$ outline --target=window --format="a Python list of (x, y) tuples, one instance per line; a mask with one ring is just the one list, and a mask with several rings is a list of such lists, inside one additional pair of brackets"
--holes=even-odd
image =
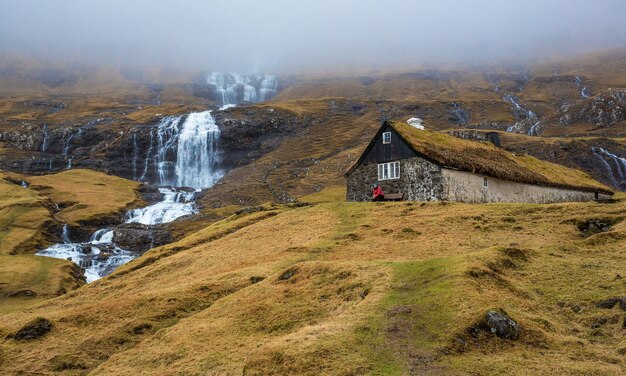
[(488, 188), (488, 181), (487, 177), (484, 177), (483, 180), (483, 186), (484, 188)]
[(394, 162), (384, 163), (378, 164), (378, 180), (380, 181), (384, 180), (399, 179), (400, 177), (400, 165), (399, 161)]
[(383, 140), (383, 144), (390, 144), (391, 142), (391, 132), (385, 132), (382, 134)]

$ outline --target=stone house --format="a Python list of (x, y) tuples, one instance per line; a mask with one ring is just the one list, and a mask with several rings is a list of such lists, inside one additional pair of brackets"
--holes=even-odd
[(581, 171), (537, 159), (527, 155), (514, 155), (488, 142), (471, 141), (440, 132), (421, 130), (402, 122), (385, 121), (360, 157), (346, 172), (348, 201), (368, 201), (372, 199), (372, 188), (379, 184), (387, 196), (391, 195), (412, 201), (454, 201), (472, 203), (507, 202), (549, 203), (571, 201), (586, 201), (609, 198), (613, 193), (610, 189)]

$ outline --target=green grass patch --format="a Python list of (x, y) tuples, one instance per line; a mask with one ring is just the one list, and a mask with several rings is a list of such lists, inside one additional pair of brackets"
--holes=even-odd
[(455, 258), (441, 258), (415, 262), (402, 262), (389, 264), (395, 274), (388, 294), (382, 300), (375, 316), (365, 323), (357, 327), (354, 334), (356, 341), (363, 352), (367, 353), (372, 365), (372, 374), (399, 375), (408, 373), (408, 356), (423, 353), (426, 357), (438, 348), (449, 343), (455, 317), (453, 308), (455, 297), (455, 272), (461, 263)]

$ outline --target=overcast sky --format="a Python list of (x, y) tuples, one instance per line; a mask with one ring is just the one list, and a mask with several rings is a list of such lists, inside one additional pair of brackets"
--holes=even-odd
[(0, 0), (0, 51), (53, 58), (66, 61), (109, 62), (124, 65), (164, 65), (183, 68), (235, 71), (301, 72), (356, 66), (375, 68), (437, 62), (490, 62), (538, 59), (605, 48), (626, 46), (626, 0), (472, 0), (246, 0)]

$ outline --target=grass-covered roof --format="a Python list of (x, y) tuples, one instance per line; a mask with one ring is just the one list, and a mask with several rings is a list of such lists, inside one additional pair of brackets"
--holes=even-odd
[(398, 132), (403, 139), (415, 152), (445, 168), (460, 170), (488, 176), (504, 180), (544, 186), (586, 191), (596, 191), (610, 194), (614, 194), (611, 189), (595, 180), (582, 171), (541, 160), (528, 155), (515, 155), (495, 146), (490, 143), (465, 140), (440, 132), (417, 129), (403, 122), (389, 121), (388, 123)]

